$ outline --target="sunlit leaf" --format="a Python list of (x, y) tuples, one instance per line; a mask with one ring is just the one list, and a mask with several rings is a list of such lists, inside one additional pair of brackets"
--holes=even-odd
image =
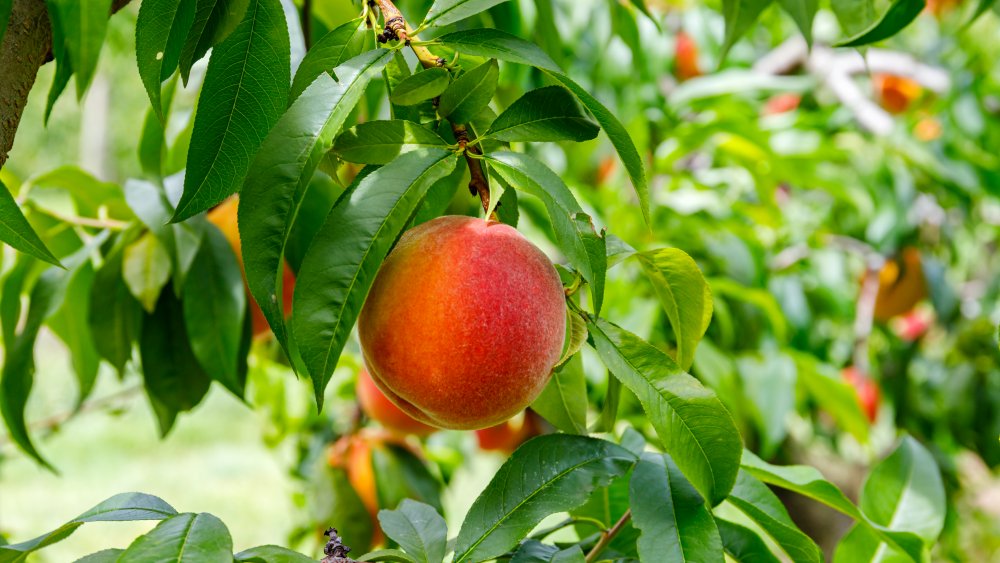
[(229, 563), (233, 562), (232, 547), (232, 540), (226, 526), (215, 516), (205, 513), (183, 513), (172, 516), (161, 522), (150, 532), (136, 539), (119, 558), (119, 563), (148, 563), (154, 561), (169, 561), (179, 563)]

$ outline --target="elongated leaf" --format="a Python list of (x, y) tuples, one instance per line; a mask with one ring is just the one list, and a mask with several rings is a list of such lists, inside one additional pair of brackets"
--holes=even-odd
[(736, 561), (742, 563), (780, 563), (780, 559), (771, 552), (764, 540), (755, 532), (741, 525), (717, 518), (716, 522), (726, 552)]
[(594, 489), (625, 473), (636, 460), (632, 453), (610, 442), (582, 436), (560, 435), (547, 435), (530, 440), (519, 448), (498, 471), (487, 487), (474, 503), (464, 521), (455, 546), (454, 563), (485, 561), (502, 554), (512, 548), (545, 517), (551, 514), (570, 510), (583, 504)]
[(885, 13), (876, 21), (854, 35), (835, 44), (839, 47), (856, 47), (871, 44), (888, 38), (896, 34), (912, 22), (925, 7), (925, 0), (895, 0), (889, 6)]
[(779, 3), (783, 10), (790, 15), (803, 35), (808, 45), (812, 46), (812, 27), (819, 5), (818, 0), (778, 0)]
[(740, 472), (728, 501), (754, 521), (771, 536), (792, 560), (798, 562), (822, 562), (822, 555), (817, 545), (794, 524), (780, 500), (761, 482), (745, 471)]
[(534, 44), (498, 29), (486, 28), (465, 30), (447, 34), (437, 38), (437, 41), (464, 54), (497, 59), (532, 66), (541, 69), (557, 72), (561, 72), (559, 66), (540, 48)]
[(164, 520), (150, 532), (136, 539), (119, 558), (119, 563), (148, 563), (156, 561), (176, 563), (229, 563), (233, 562), (232, 541), (229, 532), (221, 520), (211, 514), (203, 513), (182, 513)]
[(438, 112), (442, 118), (448, 118), (452, 123), (461, 124), (467, 123), (487, 107), (497, 88), (499, 69), (496, 59), (491, 60), (467, 72), (451, 83), (449, 87), (441, 94), (438, 108)]
[(170, 80), (162, 91), (158, 87), (157, 94), (161, 96), (161, 106), (162, 115), (158, 114), (152, 106), (147, 110), (139, 142), (138, 153), (140, 163), (144, 172), (151, 177), (158, 178), (163, 177), (164, 164), (167, 158), (169, 148), (163, 124), (169, 119), (170, 108), (178, 80), (176, 76)]
[(58, 260), (45, 245), (32, 228), (21, 212), (16, 202), (5, 185), (0, 181), (0, 240), (15, 249), (57, 266), (61, 266)]
[(111, 6), (111, 0), (50, 0), (50, 6), (55, 5), (72, 68), (76, 75), (77, 97), (80, 100), (92, 81), (106, 33)]
[(324, 390), (379, 267), (432, 184), (452, 171), (458, 161), (456, 155), (441, 149), (423, 149), (402, 155), (392, 162), (368, 175), (334, 207), (312, 244), (302, 264), (294, 295), (293, 332), (303, 359), (313, 380), (317, 402), (321, 405)]
[(93, 553), (77, 560), (73, 563), (117, 563), (118, 559), (124, 551), (123, 549), (112, 548)]
[(507, 0), (435, 0), (420, 27), (426, 27), (430, 25), (443, 26), (459, 21), (486, 10), (493, 6), (506, 1)]
[(238, 397), (243, 397), (245, 373), (240, 371), (240, 355), (244, 321), (247, 308), (246, 295), (238, 262), (224, 235), (217, 228), (208, 228), (202, 245), (192, 267), (192, 274), (197, 282), (185, 287), (183, 299), (183, 314), (192, 350), (199, 363), (213, 380), (218, 381)]
[(43, 122), (47, 124), (55, 103), (64, 91), (73, 72), (67, 48), (66, 35), (63, 30), (64, 25), (58, 4), (58, 0), (45, 0), (52, 30), (52, 53), (56, 66), (52, 84), (48, 93), (45, 112)]
[(197, 360), (192, 350), (184, 321), (183, 306), (170, 291), (163, 291), (154, 312), (144, 320), (139, 345), (145, 386), (159, 421), (161, 434), (165, 436), (169, 431), (178, 412), (191, 410), (202, 400), (209, 388), (211, 380)]
[(123, 253), (126, 239), (120, 239), (96, 274), (92, 289), (89, 320), (95, 346), (100, 355), (121, 373), (132, 354), (133, 342), (138, 338), (142, 321), (142, 308), (132, 294), (122, 278)]
[[(317, 77), (324, 73), (330, 73), (344, 62), (361, 54), (364, 35), (369, 32), (360, 17), (343, 24), (326, 34), (309, 49), (296, 71), (289, 96), (289, 105), (302, 94), (308, 86), (314, 82)], [(333, 77), (339, 80), (340, 76), (334, 73)]]
[(28, 554), (66, 538), (85, 522), (160, 520), (173, 516), (177, 513), (169, 504), (154, 496), (141, 493), (121, 493), (104, 501), (53, 531), (28, 541), (17, 544), (0, 546), (0, 563), (23, 561)]
[[(587, 435), (587, 403), (586, 380), (582, 364), (582, 358), (577, 354), (555, 370), (547, 385), (531, 405), (532, 408), (558, 429), (567, 433)], [(583, 330), (581, 344), (586, 335), (585, 324), (581, 323)], [(580, 318), (574, 313), (574, 318)]]
[(437, 563), (443, 561), (446, 552), (447, 536), (447, 527), (445, 521), (432, 506), (408, 499), (404, 499), (397, 510), (381, 510), (378, 514), (378, 519), (385, 534), (394, 541), (409, 555), (419, 562), (426, 563)]
[(152, 233), (147, 233), (125, 248), (123, 259), (123, 276), (126, 284), (134, 296), (147, 311), (151, 313), (155, 309), (159, 294), (170, 278), (171, 272), (171, 263), (170, 256), (165, 248)]
[(361, 562), (366, 562), (370, 561), (375, 562), (402, 563), (417, 563), (417, 561), (406, 553), (397, 549), (380, 549), (368, 553), (356, 559)]
[(746, 472), (765, 483), (788, 489), (823, 503), (849, 516), (860, 519), (860, 513), (857, 508), (843, 493), (837, 486), (826, 480), (816, 468), (804, 465), (784, 466), (778, 466), (767, 463), (748, 450), (743, 452), (742, 467)]
[(399, 81), (392, 90), (390, 100), (395, 104), (405, 106), (414, 105), (442, 94), (448, 87), (450, 83), (450, 72), (442, 67), (433, 67), (428, 69), (418, 72)]
[(570, 140), (578, 142), (595, 138), (599, 131), (599, 126), (589, 119), (574, 97), (566, 88), (559, 86), (549, 86), (530, 91), (517, 100), (494, 120), (489, 129), (483, 136), (503, 141), (530, 141), (534, 142)]
[(741, 438), (731, 415), (711, 390), (705, 388), (695, 379), (680, 369), (666, 354), (632, 334), (606, 321), (598, 319), (589, 323), (588, 328), (603, 362), (621, 382), (638, 397), (664, 446), (689, 481), (714, 505), (726, 498), (735, 481), (739, 467)]
[(149, 96), (153, 109), (160, 121), (164, 122), (164, 112), (161, 100), (161, 82), (169, 77), (177, 68), (182, 48), (193, 23), (196, 12), (196, 0), (147, 0), (141, 3), (136, 24), (136, 57), (140, 76)]
[(620, 157), (632, 182), (646, 224), (650, 225), (649, 197), (643, 162), (627, 130), (615, 116), (598, 100), (586, 90), (567, 76), (557, 72), (547, 71), (547, 73), (568, 88), (583, 104), (595, 118), (601, 127), (605, 131)]
[(5, 33), (7, 29), (13, 6), (13, 0), (0, 0), (0, 43), (2, 43)]
[(0, 382), (0, 410), (11, 438), (25, 453), (47, 468), (53, 469), (36, 449), (31, 440), (24, 416), (26, 405), (34, 383), (34, 344), (43, 321), (51, 314), (67, 277), (67, 273), (49, 268), (36, 283), (31, 295), (30, 306), (24, 326), (12, 343), (5, 342), (5, 355)]
[(854, 35), (868, 27), (877, 17), (874, 0), (840, 0), (830, 4), (833, 11), (845, 33), (850, 36)]
[(561, 178), (541, 162), (526, 154), (507, 152), (494, 152), (487, 157), (493, 171), (514, 187), (541, 199), (549, 215), (560, 248), (573, 266), (591, 286), (591, 295), (597, 312), (603, 297), (603, 290), (607, 267), (606, 252), (602, 255), (605, 239), (594, 231), (592, 223)]
[[(970, 19), (967, 25), (969, 25), (979, 18), (982, 15), (988, 11), (994, 6), (997, 0), (979, 0), (978, 4), (975, 11)], [(0, 37), (2, 37), (2, 28), (0, 28)]]
[(179, 61), (180, 75), (186, 85), (189, 78), (190, 70), (194, 63), (201, 59), (211, 47), (225, 40), (237, 26), (242, 19), (251, 0), (197, 0), (197, 6), (192, 25), (182, 48)]
[(290, 46), (282, 8), (278, 0), (251, 0), (243, 20), (228, 38), (214, 48), (198, 104), (188, 156), (183, 194), (172, 220), (178, 222), (205, 210), (218, 203), (239, 189), (247, 172), (251, 159), (286, 107), (290, 80), (289, 60)]
[(585, 563), (585, 556), (579, 545), (562, 550), (554, 545), (544, 544), (536, 540), (527, 540), (520, 545), (510, 560), (510, 563)]
[(315, 563), (315, 559), (310, 558), (306, 556), (283, 547), (272, 545), (266, 545), (247, 549), (235, 555), (235, 560), (241, 563)]
[(75, 373), (79, 388), (76, 406), (81, 405), (91, 392), (96, 381), (100, 362), (100, 356), (95, 347), (88, 319), (90, 314), (90, 296), (96, 273), (92, 263), (88, 260), (72, 271), (66, 287), (62, 305), (48, 321), (48, 326), (66, 345), (70, 352), (70, 359)]
[(184, 289), (186, 279), (201, 245), (205, 230), (205, 222), (190, 221), (178, 224), (167, 224), (174, 210), (163, 189), (151, 183), (137, 180), (129, 180), (125, 186), (125, 196), (129, 206), (146, 228), (154, 234), (170, 255), (173, 285), (176, 294)]
[(763, 11), (772, 4), (773, 0), (723, 0), (723, 12), (725, 23), (725, 38), (722, 51), (722, 60), (734, 44), (757, 20)]
[(630, 502), (632, 509), (633, 523), (641, 532), (638, 542), (638, 550), (642, 561), (666, 560), (675, 561), (707, 562), (724, 560), (722, 541), (712, 515), (700, 494), (685, 478), (669, 455), (648, 453), (643, 455), (633, 472), (630, 482)]
[(291, 106), (268, 136), (251, 165), (238, 214), (244, 266), (248, 285), (278, 341), (288, 353), (288, 340), (281, 300), (276, 297), (284, 291), (280, 286), (284, 268), (284, 253), (307, 186), (316, 168), (371, 80), (389, 60), (390, 54), (387, 50), (375, 50), (363, 54), (334, 69), (341, 81), (335, 82), (329, 75), (321, 74)]
[(687, 253), (675, 248), (664, 248), (635, 254), (647, 277), (653, 285), (656, 294), (667, 316), (675, 335), (677, 346), (677, 362), (682, 369), (688, 370), (692, 365), (696, 348), (708, 327), (712, 314), (712, 298), (711, 291), (697, 264)]
[(795, 393), (797, 374), (796, 365), (785, 354), (769, 353), (760, 357), (752, 356), (741, 357), (737, 363), (739, 374), (742, 380), (744, 391), (749, 400), (749, 407), (760, 433), (762, 455), (768, 456), (773, 455), (788, 434), (788, 418), (795, 409)]
[(333, 151), (345, 161), (369, 164), (386, 164), (403, 153), (422, 148), (447, 146), (446, 142), (437, 133), (418, 123), (405, 120), (388, 120), (386, 121), (372, 121), (360, 124), (342, 133), (335, 141)]

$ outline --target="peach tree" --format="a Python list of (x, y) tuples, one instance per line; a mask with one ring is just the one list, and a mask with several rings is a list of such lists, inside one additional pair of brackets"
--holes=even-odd
[[(660, 228), (647, 177), (648, 160), (616, 109), (601, 102), (601, 78), (567, 70), (572, 53), (558, 37), (564, 19), (572, 18), (573, 3), (467, 0), (342, 2), (265, 0), (141, 0), (135, 25), (135, 59), (151, 107), (136, 125), (141, 176), (119, 186), (67, 168), (36, 176), (15, 194), (0, 189), (0, 238), (19, 253), (5, 256), (0, 311), (4, 351), (0, 407), (10, 438), (40, 465), (53, 470), (37, 447), (24, 414), (34, 382), (34, 345), (44, 325), (69, 346), (83, 404), (103, 365), (139, 376), (162, 434), (202, 400), (214, 382), (244, 400), (252, 364), (269, 361), (310, 382), (319, 417), (338, 365), (358, 366), (358, 346), (353, 331), (380, 268), (406, 231), (444, 215), (473, 215), (515, 227), (530, 222), (532, 235), (556, 260), (565, 300), (565, 336), (543, 389), (530, 398), (531, 415), (543, 418), (546, 432), (518, 446), (451, 530), (442, 515), (441, 489), (448, 476), (408, 442), (390, 440), (370, 448), (377, 490), (373, 507), (344, 470), (327, 476), (316, 526), (329, 527), (324, 561), (472, 562), (477, 561), (821, 561), (825, 557), (814, 539), (800, 529), (775, 491), (791, 492), (827, 506), (854, 522), (835, 550), (834, 561), (926, 560), (945, 523), (946, 500), (937, 460), (922, 442), (907, 436), (868, 474), (856, 503), (811, 465), (774, 465), (768, 431), (749, 430), (724, 381), (690, 375), (700, 342), (713, 321), (713, 292), (740, 293), (733, 284), (710, 283), (685, 249), (650, 243)], [(41, 64), (56, 65), (47, 114), (73, 78), (78, 98), (92, 81), (110, 17), (130, 3), (122, 0), (0, 0), (0, 134), (0, 166), (6, 163), (27, 97)], [(123, 492), (34, 540), (0, 546), (0, 561), (19, 561), (92, 521), (156, 520), (158, 525), (129, 546), (88, 555), (80, 561), (314, 561), (282, 547), (264, 546), (236, 553), (226, 525), (210, 514), (179, 512), (159, 497)], [(552, 149), (593, 140), (603, 134), (625, 172), (611, 197), (632, 204), (620, 230), (552, 168)], [(829, 2), (840, 29), (836, 47), (859, 48), (894, 36), (922, 13), (924, 0)], [(623, 327), (606, 305), (609, 271), (631, 267), (643, 277), (631, 282), (654, 296), (670, 336), (655, 343)], [(722, 58), (774, 3), (810, 42), (819, 0), (723, 0)], [(636, 74), (647, 75), (640, 29), (660, 28), (645, 1), (610, 2), (598, 12), (631, 49)], [(844, 382), (815, 380), (838, 422), (857, 427), (862, 413)], [(196, 109), (177, 135), (168, 134), (177, 96), (200, 80)], [(398, 326), (412, 338), (434, 337), (425, 326)], [(261, 315), (271, 331), (255, 336), (254, 315)], [(363, 424), (356, 417), (336, 433), (351, 435)], [(983, 0), (972, 10), (977, 18), (993, 6)], [(594, 365), (606, 378), (593, 382)]]

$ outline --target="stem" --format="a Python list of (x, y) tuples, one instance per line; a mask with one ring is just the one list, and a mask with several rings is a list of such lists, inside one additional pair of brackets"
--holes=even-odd
[[(145, 388), (141, 385), (135, 385), (110, 394), (105, 396), (88, 400), (71, 411), (66, 412), (35, 421), (29, 425), (31, 432), (46, 432), (57, 428), (76, 415), (92, 411), (139, 393)], [(0, 446), (4, 446), (11, 442), (8, 435), (0, 437)]]
[(595, 527), (603, 532), (604, 528), (604, 523), (594, 518), (584, 517), (570, 517), (555, 525), (532, 534), (530, 538), (540, 540), (550, 535), (555, 532), (575, 524), (588, 524)]
[[(448, 65), (446, 61), (437, 57), (427, 49), (414, 31), (408, 24), (392, 0), (375, 0), (383, 16), (385, 23), (385, 31), (390, 37), (394, 36), (405, 43), (417, 57), (424, 69)], [(450, 123), (454, 135), (465, 155), (470, 174), (469, 190), (474, 195), (478, 195), (481, 201), (484, 213), (488, 211), (490, 206), (490, 190), (489, 181), (483, 165), (476, 157), (483, 154), (475, 139), (470, 141), (467, 125)]]
[(115, 231), (122, 231), (129, 227), (131, 223), (109, 219), (100, 219), (84, 217), (77, 217), (64, 215), (51, 210), (36, 206), (32, 206), (32, 210), (59, 220), (70, 225), (93, 228), (105, 229)]
[(632, 514), (629, 508), (623, 515), (614, 525), (612, 528), (602, 534), (600, 539), (586, 556), (585, 563), (592, 563), (596, 561), (600, 554), (631, 519)]

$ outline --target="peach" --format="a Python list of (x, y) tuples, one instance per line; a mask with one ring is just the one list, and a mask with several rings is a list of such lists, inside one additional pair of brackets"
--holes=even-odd
[(437, 429), (418, 421), (401, 410), (382, 393), (372, 379), (367, 370), (363, 369), (358, 374), (356, 386), (356, 395), (362, 409), (368, 417), (378, 422), (386, 429), (402, 435), (411, 434), (422, 436), (432, 433)]
[(922, 266), (921, 254), (915, 247), (908, 247), (903, 250), (901, 257), (889, 258), (879, 273), (879, 286), (874, 311), (874, 319), (885, 323), (895, 316), (902, 315), (910, 311), (922, 300), (928, 296), (928, 289)]
[(437, 427), (469, 430), (490, 427), (510, 418), (530, 404), (544, 388), (563, 347), (566, 317), (564, 295), (558, 274), (546, 256), (510, 225), (470, 217), (443, 216), (408, 230), (382, 265), (359, 316), (358, 329), (365, 361), (374, 382), (392, 402), (418, 421)]
[(699, 65), (698, 56), (698, 46), (694, 39), (684, 31), (679, 31), (675, 38), (675, 73), (679, 81), (683, 81), (700, 76), (702, 73)]
[(542, 428), (539, 415), (530, 410), (525, 410), (523, 416), (510, 419), (498, 425), (476, 431), (476, 436), (480, 449), (487, 451), (495, 451), (509, 455), (515, 451), (521, 444), (534, 437), (541, 434)]
[(876, 421), (881, 400), (879, 387), (871, 378), (863, 374), (856, 367), (850, 366), (843, 369), (842, 376), (855, 390), (860, 405), (868, 420), (873, 423)]
[[(238, 196), (233, 195), (211, 210), (207, 215), (208, 220), (219, 228), (232, 247), (244, 276), (244, 285), (250, 308), (253, 335), (255, 338), (267, 334), (271, 329), (261, 309), (254, 299), (246, 283), (241, 248), (241, 242), (238, 229), (237, 215), (238, 207)], [(290, 314), (295, 281), (295, 276), (287, 262), (284, 266), (282, 283), (283, 305), (283, 310), (286, 317)]]
[(912, 79), (903, 76), (888, 74), (878, 74), (873, 77), (881, 105), (889, 112), (895, 114), (905, 113), (922, 94), (923, 90), (919, 83)]

